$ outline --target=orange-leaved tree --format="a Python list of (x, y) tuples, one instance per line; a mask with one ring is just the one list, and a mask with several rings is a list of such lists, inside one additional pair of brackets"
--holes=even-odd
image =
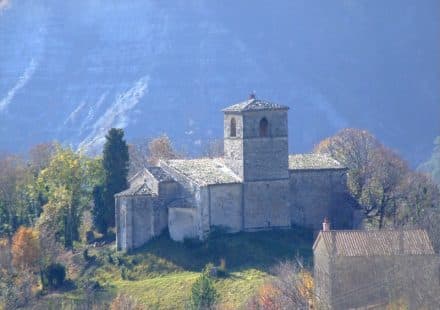
[(36, 270), (39, 264), (40, 256), (40, 251), (39, 240), (37, 231), (32, 228), (25, 227), (21, 226), (14, 235), (12, 239), (11, 251), (12, 255), (12, 262), (14, 267), (20, 270), (28, 269), (32, 270)]

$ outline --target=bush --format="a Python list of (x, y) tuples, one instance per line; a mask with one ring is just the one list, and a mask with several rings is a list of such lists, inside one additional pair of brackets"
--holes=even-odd
[(83, 251), (83, 257), (86, 262), (91, 262), (95, 261), (95, 257), (90, 255), (89, 256), (89, 252), (87, 248)]
[(130, 280), (129, 271), (127, 267), (123, 266), (122, 265), (120, 272), (121, 270), (121, 278), (124, 280)]
[(209, 309), (213, 309), (219, 296), (214, 286), (210, 273), (213, 267), (213, 264), (208, 264), (201, 275), (194, 283), (191, 290), (190, 308), (196, 310)]
[(118, 294), (116, 298), (114, 299), (113, 300), (110, 306), (110, 310), (139, 310), (144, 309), (143, 307), (139, 305), (136, 301), (129, 296), (124, 294)]
[(95, 240), (94, 232), (89, 230), (89, 231), (86, 232), (86, 242), (89, 244), (93, 243)]
[(218, 277), (222, 277), (224, 278), (228, 276), (228, 272), (226, 268), (226, 261), (223, 257), (221, 260), (220, 258), (220, 264), (218, 268), (217, 269), (217, 275)]
[(109, 263), (117, 266), (121, 266), (124, 262), (120, 254), (121, 253), (116, 252), (114, 253), (109, 253), (108, 256), (108, 261)]
[(66, 272), (65, 267), (61, 264), (55, 263), (57, 264), (52, 264), (50, 265), (42, 271), (42, 279), (43, 289), (54, 289), (58, 288), (62, 286), (65, 280)]

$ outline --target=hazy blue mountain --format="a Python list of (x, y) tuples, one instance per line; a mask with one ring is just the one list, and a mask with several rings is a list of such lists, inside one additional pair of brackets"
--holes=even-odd
[(221, 108), (247, 98), (249, 92), (255, 91), (258, 97), (289, 105), (290, 147), (292, 152), (308, 151), (320, 140), (344, 127), (366, 128), (415, 164), (429, 156), (432, 139), (440, 133), (440, 2), (436, 0), (416, 1), (394, 0), (382, 1), (358, 0), (322, 1), (200, 1), (101, 1), (9, 0), (9, 6), (0, 10), (0, 151), (23, 151), (33, 144), (53, 139), (99, 152), (104, 133), (111, 127), (125, 127), (129, 139), (156, 135), (165, 132), (191, 152), (197, 152), (201, 140), (222, 136), (222, 121)]

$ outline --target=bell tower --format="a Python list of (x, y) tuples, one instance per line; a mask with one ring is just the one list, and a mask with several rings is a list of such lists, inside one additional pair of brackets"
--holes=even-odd
[(245, 181), (271, 180), (276, 179), (284, 179), (288, 178), (288, 126), (287, 115), (288, 107), (256, 99), (252, 94), (248, 100), (229, 107), (223, 110), (224, 114), (224, 148), (226, 164), (238, 175)]
[(238, 175), (243, 181), (242, 193), (243, 197), (243, 229), (248, 231), (278, 227), (289, 227), (291, 223), (288, 197), (289, 185), (288, 158), (288, 121), (287, 117), (288, 107), (257, 99), (252, 94), (248, 100), (231, 106), (224, 109), (224, 157), (226, 165)]

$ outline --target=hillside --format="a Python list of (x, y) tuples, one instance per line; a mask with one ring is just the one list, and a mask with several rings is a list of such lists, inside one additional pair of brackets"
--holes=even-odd
[(56, 139), (69, 145), (99, 151), (105, 132), (111, 127), (125, 127), (129, 140), (154, 136), (166, 132), (177, 144), (191, 153), (197, 153), (205, 140), (222, 136), (222, 108), (246, 98), (254, 90), (258, 97), (289, 105), (290, 141), (291, 153), (308, 151), (323, 138), (345, 127), (365, 128), (416, 165), (428, 156), (433, 138), (438, 134), (439, 70), (439, 1), (429, 0), (416, 5), (411, 1), (346, 1), (313, 3), (308, 1), (249, 1), (175, 1), (171, 2), (138, 0), (127, 2), (89, 1), (31, 1), (5, 0), (0, 13), (0, 152), (23, 152), (38, 142)]
[[(215, 279), (215, 286), (220, 294), (220, 303), (228, 307), (239, 308), (270, 275), (271, 267), (281, 261), (299, 259), (309, 266), (311, 262), (311, 249), (313, 237), (310, 231), (297, 228), (288, 230), (211, 236), (207, 242), (201, 243), (196, 242), (178, 243), (174, 242), (165, 235), (154, 240), (143, 248), (129, 254), (116, 253), (113, 245), (89, 250), (89, 255), (93, 257), (82, 272), (75, 277), (75, 285), (79, 287), (85, 282), (98, 281), (102, 289), (100, 293), (95, 295), (92, 300), (101, 305), (108, 302), (118, 293), (126, 293), (148, 307), (158, 309), (183, 309), (190, 293), (191, 286), (204, 266), (210, 262), (218, 265), (223, 258), (226, 264), (227, 276)], [(84, 290), (79, 288), (59, 294), (52, 294), (43, 298), (35, 308), (56, 307), (61, 303), (65, 306), (69, 304), (79, 306), (83, 305), (87, 302)]]

